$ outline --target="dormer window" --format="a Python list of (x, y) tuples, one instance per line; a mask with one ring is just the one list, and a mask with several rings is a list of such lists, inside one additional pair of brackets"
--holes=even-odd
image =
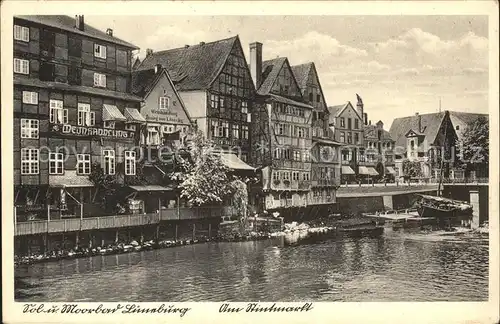
[(95, 44), (94, 45), (94, 56), (99, 58), (106, 59), (106, 46)]
[(159, 109), (168, 109), (169, 107), (170, 102), (170, 98), (167, 96), (163, 96), (159, 98)]

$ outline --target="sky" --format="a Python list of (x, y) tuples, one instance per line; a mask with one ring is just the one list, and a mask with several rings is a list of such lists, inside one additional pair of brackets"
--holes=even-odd
[(362, 98), (368, 117), (374, 124), (381, 119), (388, 130), (393, 119), (418, 113), (430, 113), (442, 110), (488, 113), (488, 16), (395, 16), (85, 16), (86, 23), (103, 30), (112, 27), (115, 36), (132, 43), (141, 48), (138, 54), (142, 59), (148, 47), (155, 51), (213, 41), (239, 35), (248, 62), (248, 44), (257, 41), (263, 43), (263, 60), (288, 56), (291, 66), (311, 62), (315, 63), (328, 106), (337, 105), (350, 101), (355, 105), (357, 92)]

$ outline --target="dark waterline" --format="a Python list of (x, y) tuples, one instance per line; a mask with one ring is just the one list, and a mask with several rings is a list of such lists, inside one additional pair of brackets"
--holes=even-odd
[(286, 246), (282, 239), (264, 241), (231, 243), (212, 243), (118, 255), (102, 256), (23, 266), (16, 269), (16, 275), (24, 277), (27, 282), (38, 286), (29, 289), (30, 294), (17, 301), (92, 301), (106, 302), (127, 301), (131, 302), (178, 301), (304, 301), (483, 301), (488, 299), (488, 240), (460, 241), (430, 240), (417, 235), (401, 233), (389, 233), (377, 238), (339, 238), (313, 244)]

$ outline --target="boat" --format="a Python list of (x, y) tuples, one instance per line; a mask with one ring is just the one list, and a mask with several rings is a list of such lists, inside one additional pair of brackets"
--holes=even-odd
[(434, 217), (439, 219), (448, 218), (457, 218), (465, 216), (470, 217), (472, 214), (472, 206), (465, 202), (446, 198), (437, 196), (425, 195), (418, 195), (422, 198), (417, 202), (417, 210), (420, 217)]

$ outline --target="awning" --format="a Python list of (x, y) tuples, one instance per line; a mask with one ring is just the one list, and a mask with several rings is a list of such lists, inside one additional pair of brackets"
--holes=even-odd
[(127, 123), (138, 123), (142, 124), (146, 123), (146, 119), (142, 116), (138, 110), (134, 108), (125, 108), (125, 116), (127, 120)]
[(64, 175), (49, 175), (49, 186), (52, 187), (62, 188), (83, 187), (94, 187), (94, 183), (89, 180), (89, 175), (77, 175), (76, 170), (66, 170)]
[(393, 167), (388, 166), (387, 168), (386, 166), (386, 171), (391, 174), (397, 174), (397, 173), (394, 169)]
[(355, 173), (353, 169), (349, 166), (342, 166), (342, 170), (341, 170), (343, 175), (354, 175)]
[(239, 158), (236, 154), (222, 153), (220, 154), (223, 163), (229, 168), (235, 170), (248, 170), (255, 171), (255, 168), (252, 167), (247, 164)]
[(158, 185), (135, 185), (133, 186), (129, 186), (129, 188), (139, 192), (160, 191), (172, 191), (173, 189), (171, 188)]
[(103, 104), (103, 115), (102, 119), (105, 121), (126, 121), (127, 119), (119, 110), (115, 105), (105, 104)]
[(370, 167), (363, 166), (359, 166), (359, 174), (366, 175), (370, 175), (374, 176), (379, 174), (378, 173), (374, 168)]

